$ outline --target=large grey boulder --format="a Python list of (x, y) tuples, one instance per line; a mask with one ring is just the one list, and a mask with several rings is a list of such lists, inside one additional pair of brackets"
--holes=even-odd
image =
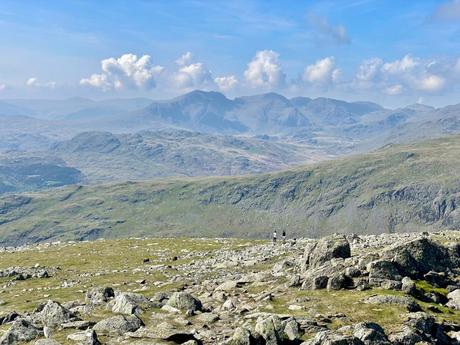
[(142, 295), (133, 293), (119, 293), (111, 303), (113, 303), (112, 312), (116, 313), (129, 315), (134, 314), (140, 315), (143, 311), (142, 306), (146, 307), (152, 303), (146, 298)]
[(76, 319), (75, 315), (68, 309), (63, 306), (58, 302), (49, 300), (43, 307), (37, 315), (38, 319), (46, 326), (53, 328), (57, 327), (64, 323), (71, 321)]
[(86, 302), (91, 305), (98, 305), (103, 304), (107, 302), (111, 299), (115, 297), (115, 293), (112, 287), (98, 287), (90, 290), (86, 293)]
[(79, 345), (99, 345), (101, 344), (99, 340), (98, 339), (96, 332), (93, 330), (86, 330), (88, 331), (83, 331), (71, 334), (66, 337), (70, 340), (77, 341)]
[(111, 335), (115, 334), (122, 335), (128, 332), (134, 332), (142, 326), (144, 326), (144, 324), (140, 318), (135, 315), (128, 315), (130, 316), (122, 315), (118, 315), (110, 318), (99, 321), (92, 329), (99, 334), (104, 335), (108, 334)]
[(309, 267), (317, 267), (335, 258), (349, 258), (351, 254), (350, 244), (344, 235), (333, 235), (321, 239), (317, 241), (315, 245), (312, 245), (307, 248), (305, 253)]
[(375, 323), (371, 322), (363, 322), (355, 325), (354, 328), (353, 336), (357, 338), (362, 341), (366, 345), (385, 345), (389, 344), (388, 338), (385, 334), (385, 332), (381, 326)]
[(447, 304), (448, 307), (460, 310), (460, 289), (456, 289), (448, 294), (447, 297), (449, 300)]
[(7, 332), (0, 338), (0, 345), (14, 345), (18, 344), (22, 342), (26, 342), (31, 341), (39, 337), (43, 336), (43, 329), (33, 325), (30, 321), (23, 319), (16, 319)]
[(167, 303), (168, 306), (181, 310), (190, 311), (194, 312), (202, 310), (202, 305), (201, 301), (190, 294), (185, 292), (176, 292), (172, 294)]
[(407, 243), (404, 243), (390, 249), (383, 254), (384, 258), (393, 262), (401, 275), (408, 276), (413, 279), (418, 279), (430, 271), (442, 272), (455, 267), (456, 263), (451, 261), (451, 254), (447, 248), (427, 238), (420, 238)]
[(356, 338), (355, 336), (338, 334), (331, 331), (321, 331), (316, 334), (315, 337), (301, 344), (310, 345), (363, 345), (360, 339)]
[(283, 333), (283, 326), (281, 321), (279, 317), (275, 315), (271, 315), (267, 317), (259, 317), (256, 322), (255, 328), (255, 332), (257, 332), (265, 341), (265, 345), (275, 345), (282, 344)]
[(386, 260), (375, 260), (377, 261), (370, 262), (367, 266), (367, 270), (369, 273), (369, 278), (370, 282), (376, 282), (379, 284), (384, 280), (401, 280), (402, 278), (396, 266), (393, 262)]
[(228, 345), (251, 345), (254, 343), (250, 331), (242, 327), (238, 327), (240, 328), (237, 328), (233, 334), (233, 335), (228, 343)]
[(420, 306), (417, 303), (414, 298), (407, 296), (382, 295), (376, 295), (372, 296), (363, 301), (366, 303), (371, 304), (378, 304), (376, 305), (385, 304), (391, 304), (405, 306), (409, 312), (416, 312), (421, 310)]

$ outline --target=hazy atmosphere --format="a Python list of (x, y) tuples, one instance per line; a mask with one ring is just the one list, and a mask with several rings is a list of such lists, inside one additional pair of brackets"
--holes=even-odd
[(307, 0), (303, 1), (121, 0), (0, 0), (0, 345), (460, 345), (460, 0)]

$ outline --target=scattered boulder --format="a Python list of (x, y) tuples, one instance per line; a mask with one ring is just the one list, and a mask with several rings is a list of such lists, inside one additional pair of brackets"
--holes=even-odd
[(385, 332), (381, 326), (375, 323), (371, 322), (362, 322), (354, 326), (354, 331), (353, 336), (358, 339), (362, 341), (366, 345), (379, 345), (390, 344), (385, 334)]
[(410, 278), (408, 277), (404, 277), (401, 282), (402, 283), (401, 290), (407, 294), (410, 295), (415, 295), (417, 290), (415, 282)]
[(38, 327), (34, 325), (29, 321), (24, 319), (16, 319), (13, 323), (9, 329), (0, 339), (0, 345), (13, 345), (17, 344), (21, 342), (26, 342), (31, 341), (39, 337), (43, 336), (43, 329)]
[(384, 257), (394, 262), (400, 273), (415, 279), (423, 278), (423, 275), (431, 271), (442, 272), (454, 266), (454, 264), (451, 260), (449, 249), (427, 238), (420, 238), (409, 242), (403, 243), (390, 249), (384, 253)]
[(110, 299), (115, 297), (115, 293), (112, 287), (98, 287), (90, 290), (86, 293), (86, 302), (92, 305), (98, 305), (103, 304), (109, 301)]
[(309, 345), (361, 345), (363, 344), (360, 339), (350, 335), (344, 335), (332, 332), (333, 331), (322, 331), (317, 333), (313, 339), (307, 341), (302, 344)]
[(75, 320), (75, 315), (68, 309), (63, 306), (58, 302), (49, 300), (43, 307), (37, 316), (40, 321), (46, 326), (53, 328), (57, 327), (64, 323)]
[(414, 298), (406, 296), (383, 295), (376, 295), (368, 298), (364, 301), (365, 303), (376, 304), (394, 304), (404, 306), (406, 307), (408, 311), (413, 312), (420, 311), (421, 309), (417, 302), (416, 302)]
[(194, 312), (202, 310), (202, 305), (201, 301), (194, 297), (190, 294), (185, 292), (177, 292), (172, 294), (167, 303), (167, 305), (180, 310), (190, 311)]
[(254, 341), (250, 331), (242, 327), (238, 327), (240, 328), (237, 328), (233, 334), (233, 335), (228, 343), (228, 345), (250, 345), (254, 344)]
[(339, 290), (344, 289), (352, 285), (352, 283), (349, 277), (342, 273), (334, 273), (328, 280), (327, 285), (327, 289), (330, 290)]
[(347, 239), (344, 235), (333, 235), (320, 239), (312, 248), (308, 248), (309, 252), (305, 253), (308, 258), (308, 263), (310, 267), (317, 267), (334, 258), (349, 258), (351, 254), (350, 244)]
[(369, 279), (370, 283), (377, 282), (378, 287), (383, 280), (391, 280), (395, 281), (397, 280), (401, 280), (402, 278), (397, 268), (393, 262), (386, 260), (375, 260), (377, 261), (370, 262), (367, 266), (367, 270), (369, 273)]
[(75, 333), (68, 335), (67, 339), (80, 342), (79, 343), (79, 345), (101, 345), (100, 341), (98, 339), (96, 332), (93, 330), (87, 330), (89, 331), (84, 331)]
[(455, 309), (460, 310), (460, 289), (456, 289), (448, 294), (447, 297), (449, 300), (447, 304), (448, 307)]
[(129, 315), (133, 314), (140, 315), (143, 311), (139, 305), (139, 301), (140, 302), (145, 304), (150, 302), (148, 299), (141, 295), (130, 293), (120, 293), (114, 298), (113, 303), (112, 312), (122, 314)]
[(118, 315), (110, 318), (99, 321), (92, 329), (99, 334), (115, 334), (122, 335), (127, 332), (133, 332), (140, 328), (144, 324), (140, 318), (135, 315), (128, 315), (130, 316), (122, 315)]

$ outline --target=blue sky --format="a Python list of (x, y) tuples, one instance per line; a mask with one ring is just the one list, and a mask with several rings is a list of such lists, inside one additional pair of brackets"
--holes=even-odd
[(420, 102), (438, 105), (460, 103), (460, 0), (393, 1), (389, 0), (285, 1), (213, 1), (195, 0), (156, 1), (76, 0), (72, 1), (2, 0), (0, 6), (0, 98), (23, 97), (39, 97), (58, 98), (80, 96), (96, 98), (145, 96), (153, 98), (167, 98), (195, 89), (219, 90), (230, 96), (275, 91), (290, 96), (333, 97), (351, 100), (371, 100), (391, 106)]

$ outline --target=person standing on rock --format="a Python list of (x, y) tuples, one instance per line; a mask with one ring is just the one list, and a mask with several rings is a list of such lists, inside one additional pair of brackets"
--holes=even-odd
[(275, 244), (277, 240), (277, 231), (275, 230), (273, 234), (273, 244)]
[(287, 231), (283, 230), (282, 237), (283, 243), (286, 243), (286, 232)]

